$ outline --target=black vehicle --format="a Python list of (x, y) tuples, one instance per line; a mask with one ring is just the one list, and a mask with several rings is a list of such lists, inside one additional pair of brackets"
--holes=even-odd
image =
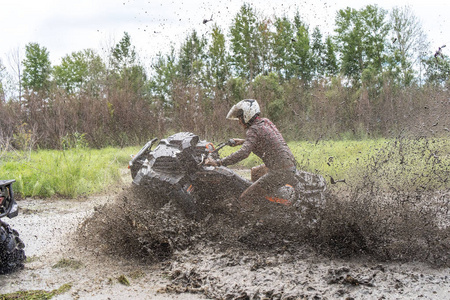
[(2, 220), (1, 218), (5, 217), (12, 218), (18, 216), (18, 206), (14, 199), (14, 194), (12, 189), (12, 185), (16, 180), (0, 180), (0, 274), (4, 274), (18, 269), (23, 268), (23, 264), (26, 258), (24, 251), (25, 246), (19, 237), (19, 233)]
[[(240, 176), (229, 168), (222, 166), (218, 167), (206, 166), (204, 162), (209, 155), (215, 159), (219, 158), (218, 151), (227, 145), (231, 145), (232, 141), (220, 144), (216, 149), (212, 143), (200, 140), (198, 136), (189, 132), (180, 132), (161, 140), (153, 151), (152, 146), (157, 142), (156, 138), (148, 142), (132, 159), (129, 163), (129, 167), (134, 184), (145, 189), (158, 198), (165, 199), (176, 199), (188, 213), (195, 213), (198, 207), (205, 205), (213, 201), (219, 201), (232, 198), (237, 199), (243, 191), (251, 185), (251, 181)], [(273, 197), (265, 197), (270, 201), (293, 206), (301, 209), (316, 208), (323, 206), (325, 201), (326, 182), (322, 176), (303, 171), (297, 169), (298, 186), (294, 187), (288, 185), (281, 187)]]

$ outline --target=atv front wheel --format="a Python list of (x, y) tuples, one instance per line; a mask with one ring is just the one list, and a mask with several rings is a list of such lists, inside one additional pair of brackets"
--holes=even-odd
[(0, 222), (0, 274), (5, 274), (24, 267), (23, 264), (26, 258), (24, 250), (25, 245), (24, 244), (19, 237), (19, 233), (8, 225), (4, 223), (2, 225)]

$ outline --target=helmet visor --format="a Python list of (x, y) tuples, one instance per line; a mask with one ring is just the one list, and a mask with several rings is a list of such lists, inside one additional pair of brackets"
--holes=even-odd
[(227, 115), (226, 118), (226, 119), (233, 120), (239, 120), (239, 116), (240, 118), (243, 114), (243, 110), (235, 104), (230, 110)]

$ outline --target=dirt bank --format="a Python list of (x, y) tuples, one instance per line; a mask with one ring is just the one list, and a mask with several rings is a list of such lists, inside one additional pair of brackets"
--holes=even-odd
[[(24, 270), (8, 275), (0, 275), (0, 294), (31, 290), (54, 290), (67, 283), (72, 283), (71, 289), (53, 299), (267, 299), (447, 299), (450, 292), (450, 276), (448, 268), (435, 268), (423, 263), (388, 263), (362, 256), (357, 258), (335, 259), (321, 255), (309, 248), (291, 240), (280, 240), (276, 230), (262, 220), (251, 225), (242, 219), (229, 223), (210, 215), (206, 221), (173, 225), (177, 218), (168, 219), (164, 212), (157, 214), (139, 214), (140, 219), (127, 218), (127, 210), (146, 204), (126, 197), (128, 186), (124, 190), (113, 194), (74, 200), (23, 200), (19, 202), (21, 213), (17, 218), (6, 221), (19, 231), (26, 246), (26, 253), (29, 259)], [(146, 255), (131, 255), (125, 251), (122, 243), (128, 241), (132, 250), (134, 240), (154, 242), (147, 249), (160, 249)], [(112, 232), (129, 232), (131, 227), (135, 238), (127, 240), (128, 236), (113, 235)], [(232, 216), (237, 214), (230, 205), (229, 211), (220, 211), (223, 216)], [(157, 232), (152, 227), (153, 222), (167, 222)], [(112, 225), (112, 217), (106, 212), (115, 212), (118, 221)], [(233, 247), (233, 238), (247, 246)], [(225, 230), (240, 228), (234, 235)], [(158, 233), (150, 238), (145, 232)]]

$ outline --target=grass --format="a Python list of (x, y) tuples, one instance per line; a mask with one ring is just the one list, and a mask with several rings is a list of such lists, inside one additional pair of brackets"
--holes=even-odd
[[(372, 140), (351, 140), (310, 142), (306, 141), (293, 141), (288, 144), (302, 170), (321, 174), (330, 182), (331, 176), (336, 180), (344, 179), (354, 184), (364, 184), (368, 182), (382, 186), (387, 190), (392, 189), (425, 190), (450, 188), (450, 181), (446, 180), (450, 174), (450, 142), (446, 139), (374, 139)], [(237, 165), (249, 168), (263, 163), (256, 155), (252, 154)], [(220, 154), (222, 158), (238, 150), (238, 148), (224, 147)]]
[(372, 156), (378, 149), (382, 148), (386, 145), (387, 141), (382, 139), (377, 140), (349, 141), (319, 141), (318, 143), (306, 142), (291, 142), (289, 145), (301, 168), (307, 171), (320, 173), (324, 175), (328, 174), (336, 178), (341, 178), (345, 176), (355, 164), (365, 158)]
[(130, 286), (131, 284), (128, 278), (124, 275), (120, 275), (117, 279), (119, 283), (120, 283), (126, 286)]
[(137, 152), (134, 148), (125, 148), (121, 149), (113, 148), (96, 149), (82, 148), (75, 148), (62, 151), (54, 150), (42, 150), (30, 152), (13, 152), (1, 153), (0, 160), (0, 166), (1, 170), (0, 177), (3, 179), (15, 179), (14, 191), (24, 197), (50, 197), (54, 196), (72, 198), (79, 196), (97, 193), (112, 185), (120, 182), (120, 174), (119, 170), (126, 167), (131, 153)]
[(386, 140), (380, 145), (375, 146), (365, 155), (359, 157), (357, 161), (351, 164), (351, 168), (348, 176), (355, 183), (366, 186), (371, 185), (375, 188), (386, 191), (409, 191), (441, 190), (450, 188), (450, 183), (448, 179), (450, 175), (450, 142), (446, 139), (422, 139), (404, 139)]
[[(317, 143), (305, 141), (297, 141), (289, 142), (288, 145), (295, 157), (301, 169), (311, 172), (319, 173), (323, 175), (329, 175), (335, 178), (341, 178), (345, 177), (353, 166), (360, 161), (375, 154), (379, 149), (384, 148), (388, 141), (380, 138), (379, 140), (345, 141), (320, 141)], [(262, 160), (252, 153), (249, 157), (237, 165), (248, 168), (262, 164)], [(221, 157), (225, 157), (233, 152), (237, 151), (238, 148), (225, 147), (220, 153)]]
[(57, 263), (51, 267), (54, 268), (65, 268), (78, 269), (82, 267), (83, 266), (82, 262), (70, 258), (68, 259), (64, 258), (60, 260)]
[(60, 288), (52, 290), (53, 291), (36, 290), (28, 291), (22, 291), (6, 294), (0, 294), (0, 300), (10, 300), (14, 299), (33, 300), (39, 300), (50, 299), (54, 297), (55, 296), (60, 295), (70, 290), (72, 286), (72, 284), (65, 284), (60, 287)]

